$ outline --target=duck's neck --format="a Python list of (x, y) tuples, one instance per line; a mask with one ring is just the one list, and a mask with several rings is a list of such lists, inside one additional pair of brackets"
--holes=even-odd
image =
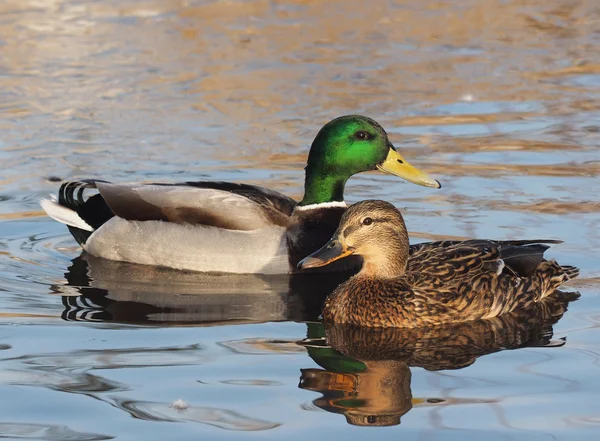
[(342, 176), (338, 174), (332, 174), (313, 167), (307, 166), (306, 170), (305, 185), (305, 191), (303, 199), (299, 202), (298, 206), (303, 206), (336, 202), (343, 203), (344, 199), (344, 189), (348, 177)]
[(368, 245), (363, 245), (361, 249), (361, 254), (363, 258), (363, 265), (361, 270), (358, 275), (370, 278), (384, 280), (395, 279), (402, 276), (406, 273), (409, 254), (408, 235), (403, 225), (395, 229), (391, 230), (384, 235), (385, 242)]
[(404, 275), (406, 270), (406, 263), (399, 261), (389, 261), (381, 262), (365, 259), (361, 271), (356, 275), (359, 276), (371, 279), (388, 280), (395, 279)]

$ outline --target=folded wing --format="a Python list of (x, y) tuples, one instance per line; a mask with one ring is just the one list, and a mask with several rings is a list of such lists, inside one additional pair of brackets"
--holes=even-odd
[(123, 219), (140, 221), (157, 220), (182, 224), (196, 224), (234, 230), (253, 230), (271, 226), (286, 226), (290, 217), (267, 199), (261, 200), (223, 190), (186, 185), (171, 185), (149, 184), (151, 185), (97, 183), (97, 187), (102, 197), (112, 212)]

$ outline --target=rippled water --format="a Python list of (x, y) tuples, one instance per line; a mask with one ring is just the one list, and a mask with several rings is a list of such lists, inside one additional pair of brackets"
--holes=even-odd
[[(0, 9), (0, 438), (53, 440), (247, 438), (272, 436), (292, 438), (343, 436), (350, 439), (378, 436), (384, 439), (597, 439), (600, 427), (600, 283), (600, 204), (598, 200), (600, 91), (600, 7), (595, 0), (463, 1), (361, 1), (3, 0)], [(262, 184), (300, 198), (307, 148), (321, 124), (347, 112), (367, 114), (380, 122), (406, 157), (444, 183), (440, 191), (414, 186), (374, 172), (351, 178), (346, 199), (383, 198), (402, 208), (414, 240), (443, 237), (552, 238), (565, 240), (548, 255), (581, 268), (580, 299), (547, 315), (514, 318), (426, 335), (407, 334), (350, 336), (342, 330), (325, 330), (315, 321), (328, 280), (320, 281), (318, 290), (286, 277), (185, 275), (79, 257), (78, 247), (65, 228), (42, 215), (37, 200), (57, 189), (59, 179), (95, 177), (111, 180), (224, 179)], [(355, 425), (392, 426), (360, 430)]]

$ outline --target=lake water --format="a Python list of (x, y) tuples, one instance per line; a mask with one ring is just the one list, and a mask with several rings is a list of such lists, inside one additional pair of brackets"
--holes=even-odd
[[(0, 13), (0, 438), (58, 440), (145, 439), (305, 439), (502, 440), (596, 440), (600, 432), (600, 206), (599, 198), (600, 144), (600, 7), (596, 0), (448, 0), (444, 1), (186, 0), (3, 0)], [(347, 187), (347, 201), (382, 197), (402, 209), (414, 241), (450, 237), (562, 239), (547, 254), (563, 263), (581, 267), (581, 278), (570, 285), (581, 293), (581, 299), (546, 312), (420, 334), (399, 332), (350, 335), (342, 329), (324, 330), (317, 320), (321, 298), (332, 280), (321, 280), (317, 289), (284, 277), (193, 275), (84, 258), (66, 228), (44, 216), (37, 201), (58, 189), (58, 180), (93, 177), (116, 181), (221, 179), (265, 185), (299, 199), (307, 150), (318, 129), (328, 120), (347, 113), (363, 113), (381, 122), (406, 158), (444, 183), (441, 191), (420, 187), (375, 172), (353, 177)]]

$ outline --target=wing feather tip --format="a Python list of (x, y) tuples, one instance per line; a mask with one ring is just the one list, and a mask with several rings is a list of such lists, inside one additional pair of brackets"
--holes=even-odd
[(48, 216), (57, 221), (64, 224), (87, 231), (94, 231), (94, 228), (87, 223), (79, 216), (77, 212), (57, 203), (51, 196), (51, 199), (41, 199), (39, 203)]

